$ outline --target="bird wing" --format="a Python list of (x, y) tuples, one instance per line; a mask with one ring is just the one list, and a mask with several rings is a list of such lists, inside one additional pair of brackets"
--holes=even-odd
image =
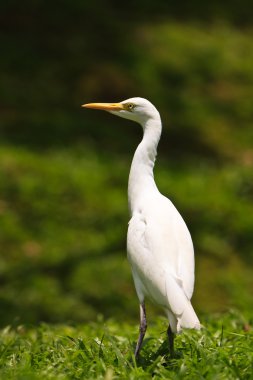
[(193, 244), (190, 233), (183, 219), (180, 214), (170, 201), (173, 215), (174, 213), (174, 220), (172, 228), (174, 232), (174, 236), (177, 254), (178, 259), (177, 274), (182, 283), (182, 287), (186, 295), (189, 300), (191, 299), (193, 293), (194, 283), (194, 270), (195, 266), (194, 257), (194, 249)]

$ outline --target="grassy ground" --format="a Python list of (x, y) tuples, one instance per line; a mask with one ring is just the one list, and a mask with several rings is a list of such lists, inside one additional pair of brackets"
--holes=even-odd
[(80, 379), (148, 379), (152, 378), (157, 379), (252, 379), (253, 361), (253, 334), (248, 321), (237, 313), (231, 312), (222, 316), (212, 316), (207, 319), (202, 319), (204, 326), (200, 332), (192, 331), (186, 331), (176, 338), (176, 357), (172, 359), (167, 356), (166, 325), (166, 320), (162, 318), (157, 319), (155, 324), (150, 324), (140, 359), (136, 364), (133, 354), (133, 350), (138, 332), (137, 326), (131, 325), (110, 320), (105, 322), (102, 318), (90, 324), (75, 326), (60, 325), (56, 326), (43, 324), (38, 327), (19, 326), (15, 328), (7, 327), (1, 331), (0, 374), (1, 379)]

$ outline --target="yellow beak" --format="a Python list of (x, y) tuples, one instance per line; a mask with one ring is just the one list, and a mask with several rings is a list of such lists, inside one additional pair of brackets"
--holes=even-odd
[(87, 103), (89, 104), (84, 104), (80, 107), (84, 107), (87, 108), (103, 110), (108, 111), (119, 111), (124, 109), (124, 108), (123, 104), (119, 103)]

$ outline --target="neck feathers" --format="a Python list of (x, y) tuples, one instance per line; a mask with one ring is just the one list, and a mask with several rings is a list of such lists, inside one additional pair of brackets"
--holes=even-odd
[(161, 121), (159, 116), (159, 118), (147, 120), (143, 126), (144, 133), (143, 138), (141, 142), (138, 146), (135, 152), (133, 159), (129, 176), (128, 191), (129, 207), (132, 214), (137, 207), (140, 201), (140, 195), (153, 191), (158, 191), (154, 179), (153, 170), (155, 162), (157, 151), (157, 146), (160, 139), (162, 126), (161, 125)]

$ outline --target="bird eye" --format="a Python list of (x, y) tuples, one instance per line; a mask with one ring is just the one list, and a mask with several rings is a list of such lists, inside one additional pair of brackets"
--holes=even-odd
[(130, 111), (132, 111), (134, 107), (134, 104), (132, 103), (128, 103), (127, 105), (127, 109)]

